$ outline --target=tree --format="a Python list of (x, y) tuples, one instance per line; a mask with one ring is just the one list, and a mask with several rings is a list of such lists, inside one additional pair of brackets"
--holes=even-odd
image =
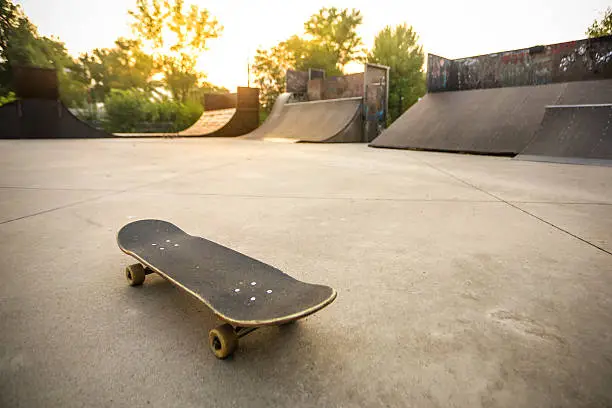
[(417, 45), (418, 37), (412, 27), (404, 24), (393, 27), (387, 26), (376, 35), (373, 48), (367, 55), (367, 61), (389, 66), (390, 70), (389, 99), (389, 118), (391, 123), (408, 108), (417, 101), (420, 96), (424, 95), (426, 90), (425, 77), (422, 69), (424, 61), (424, 53), (421, 45)]
[(361, 39), (357, 34), (356, 30), (358, 26), (362, 24), (363, 18), (359, 10), (354, 9), (350, 10), (346, 9), (339, 10), (335, 7), (327, 8), (323, 7), (317, 14), (312, 15), (308, 21), (304, 24), (305, 33), (311, 35), (315, 43), (323, 47), (329, 51), (336, 57), (336, 61), (341, 69), (356, 56), (362, 43)]
[(209, 39), (217, 38), (222, 30), (222, 26), (209, 14), (208, 10), (192, 5), (185, 11), (184, 0), (137, 0), (136, 9), (129, 12), (133, 19), (132, 27), (134, 31), (143, 41), (145, 47), (151, 50), (157, 67), (164, 75), (164, 83), (177, 101), (185, 101), (189, 94), (205, 77), (202, 73), (198, 72), (195, 67), (201, 53), (207, 49), (206, 44)]
[(0, 96), (5, 95), (9, 92), (10, 88), (11, 68), (8, 62), (8, 53), (9, 39), (15, 26), (17, 25), (19, 12), (18, 6), (14, 5), (11, 0), (0, 0)]
[(79, 106), (84, 102), (87, 86), (80, 66), (69, 55), (63, 43), (52, 37), (39, 36), (36, 25), (31, 23), (20, 7), (16, 6), (9, 0), (0, 0), (0, 43), (3, 47), (0, 51), (0, 87), (3, 94), (11, 89), (12, 66), (32, 66), (46, 68), (54, 68), (57, 72), (62, 100), (69, 106)]
[(9, 92), (8, 94), (4, 96), (0, 96), (0, 106), (7, 104), (16, 100), (15, 94), (13, 92)]
[(257, 49), (253, 67), (255, 82), (260, 89), (260, 100), (264, 111), (269, 112), (275, 100), (284, 91), (286, 70), (290, 68), (303, 71), (313, 68), (323, 69), (329, 77), (341, 75), (343, 66), (356, 56), (361, 40), (356, 33), (356, 29), (362, 20), (360, 12), (356, 10), (339, 10), (335, 8), (322, 8), (318, 13), (311, 16), (304, 26), (307, 39), (295, 35), (268, 50)]
[(293, 36), (279, 45), (283, 47), (290, 56), (291, 67), (299, 71), (306, 71), (310, 68), (316, 68), (325, 70), (328, 76), (335, 76), (342, 75), (342, 71), (338, 66), (338, 61), (337, 57), (330, 49), (319, 42), (305, 40), (297, 36)]
[(112, 89), (105, 102), (106, 116), (104, 127), (108, 132), (177, 132), (190, 126), (201, 116), (203, 109), (201, 105), (196, 103), (183, 103), (171, 100), (152, 101), (148, 95), (137, 89), (122, 90)]
[(119, 38), (115, 43), (115, 48), (95, 49), (91, 52), (81, 55), (80, 61), (84, 68), (87, 81), (92, 84), (91, 94), (95, 101), (102, 101), (109, 96), (112, 89), (128, 90), (132, 88), (137, 89), (151, 96), (161, 85), (158, 81), (154, 81), (155, 65), (153, 57), (145, 53), (142, 48), (142, 43), (138, 40)]
[(0, 63), (4, 62), (8, 59), (7, 52), (9, 42), (9, 38), (15, 26), (17, 25), (20, 11), (17, 5), (13, 4), (11, 0), (0, 0)]
[(293, 56), (287, 49), (283, 43), (281, 43), (269, 50), (257, 49), (252, 70), (255, 78), (255, 83), (260, 89), (260, 100), (263, 112), (269, 112), (278, 96), (284, 91), (286, 70), (292, 67), (294, 62)]
[(608, 8), (604, 13), (602, 20), (598, 22), (596, 19), (591, 26), (587, 29), (586, 33), (590, 38), (603, 36), (608, 35), (612, 35), (612, 8)]

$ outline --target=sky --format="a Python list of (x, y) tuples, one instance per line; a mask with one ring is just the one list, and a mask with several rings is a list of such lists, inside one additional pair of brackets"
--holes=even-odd
[[(439, 0), (435, 1), (389, 0), (308, 0), (300, 2), (292, 0), (186, 0), (186, 4), (193, 3), (209, 10), (224, 27), (221, 38), (208, 41), (209, 50), (204, 53), (199, 66), (207, 75), (207, 81), (234, 91), (237, 86), (246, 86), (248, 81), (247, 66), (258, 48), (270, 48), (294, 34), (303, 34), (303, 23), (322, 7), (355, 8), (361, 11), (364, 20), (358, 31), (366, 47), (372, 47), (376, 33), (386, 26), (404, 23), (413, 26), (426, 53), (432, 53), (451, 59), (581, 39), (585, 37), (584, 32), (596, 18), (600, 19), (605, 9), (611, 5), (610, 0), (517, 0), (501, 2), (488, 0)], [(96, 48), (112, 47), (117, 37), (130, 35), (128, 10), (134, 8), (135, 0), (14, 0), (21, 6), (42, 35), (53, 35), (65, 43), (69, 52), (74, 55)], [(361, 66), (354, 64), (347, 67), (347, 71), (356, 72), (363, 70)]]

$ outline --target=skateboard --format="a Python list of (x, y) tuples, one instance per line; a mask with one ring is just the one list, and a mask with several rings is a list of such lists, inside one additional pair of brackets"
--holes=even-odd
[(208, 340), (211, 351), (217, 358), (224, 359), (237, 349), (238, 339), (263, 326), (275, 326), (287, 324), (312, 314), (333, 302), (337, 294), (331, 287), (302, 282), (267, 264), (204, 238), (189, 235), (174, 224), (160, 220), (149, 219), (132, 222), (121, 228), (117, 235), (117, 244), (122, 251), (140, 261), (125, 268), (125, 274), (130, 286), (142, 285), (147, 274), (156, 273), (201, 301), (212, 310), (215, 315), (226, 323), (210, 330)]

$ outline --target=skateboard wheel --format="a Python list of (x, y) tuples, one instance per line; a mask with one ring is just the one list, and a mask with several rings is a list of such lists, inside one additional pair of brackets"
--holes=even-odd
[(134, 265), (127, 266), (125, 271), (126, 273), (126, 277), (130, 286), (135, 286), (142, 285), (145, 280), (146, 273), (144, 267), (140, 264), (132, 264)]
[(237, 349), (238, 343), (238, 337), (231, 325), (227, 324), (222, 324), (209, 332), (209, 345), (214, 355), (220, 359), (225, 359)]

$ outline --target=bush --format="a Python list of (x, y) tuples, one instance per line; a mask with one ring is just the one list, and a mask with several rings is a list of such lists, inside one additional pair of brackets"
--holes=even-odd
[(125, 133), (156, 132), (178, 132), (192, 125), (201, 116), (203, 109), (200, 104), (193, 102), (181, 103), (169, 100), (159, 101), (151, 101), (141, 92), (137, 90), (112, 90), (110, 95), (106, 100), (105, 104), (107, 116), (106, 130), (113, 132)]
[(180, 108), (176, 119), (176, 126), (178, 127), (177, 131), (185, 129), (195, 123), (199, 119), (203, 112), (203, 107), (198, 102), (189, 101), (183, 104), (180, 104)]
[(4, 96), (0, 96), (0, 106), (11, 102), (16, 100), (17, 99), (14, 93), (13, 92), (9, 92), (8, 94)]
[(107, 122), (105, 127), (108, 131), (128, 133), (131, 132), (138, 132), (139, 125), (145, 121), (148, 101), (142, 93), (136, 90), (119, 90), (113, 89), (105, 101), (105, 107), (107, 115)]

